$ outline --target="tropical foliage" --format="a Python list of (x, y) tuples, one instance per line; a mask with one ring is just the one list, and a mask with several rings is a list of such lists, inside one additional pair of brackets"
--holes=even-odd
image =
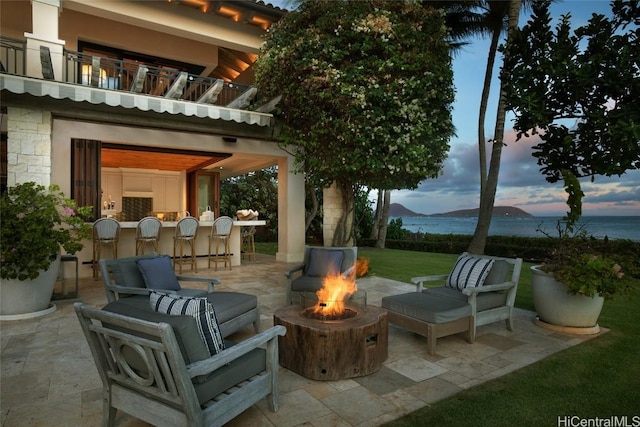
[(446, 29), (441, 12), (410, 2), (390, 2), (375, 0), (338, 2), (322, 0), (302, 3), (297, 11), (290, 12), (272, 27), (266, 39), (256, 66), (256, 82), (260, 91), (268, 96), (283, 95), (278, 116), (283, 124), (279, 139), (296, 157), (299, 170), (305, 172), (308, 180), (316, 186), (326, 187), (335, 181), (346, 196), (344, 211), (352, 213), (354, 208), (353, 194), (359, 185), (382, 189), (413, 188), (423, 179), (437, 176), (448, 151), (448, 140), (454, 133), (450, 109), (454, 98), (453, 80)]
[[(556, 182), (569, 176), (585, 177), (621, 175), (628, 170), (640, 168), (640, 109), (637, 104), (640, 97), (640, 53), (639, 36), (640, 7), (637, 1), (616, 1), (611, 3), (613, 18), (594, 14), (587, 24), (572, 31), (570, 14), (563, 15), (558, 25), (552, 30), (548, 2), (534, 3), (532, 19), (515, 36), (511, 53), (502, 72), (502, 78), (510, 83), (505, 87), (508, 106), (516, 114), (514, 127), (518, 132), (518, 139), (537, 134), (541, 141), (533, 149), (542, 173), (549, 182)], [(583, 194), (578, 183), (569, 194), (568, 203), (572, 212), (579, 208)]]
[(48, 189), (33, 182), (26, 182), (9, 188), (0, 198), (0, 216), (2, 220), (1, 234), (0, 277), (4, 279), (14, 279), (23, 280), (36, 278), (41, 270), (46, 270), (62, 249), (72, 255), (83, 248), (82, 240), (90, 238), (91, 225), (84, 220), (93, 214), (93, 207), (77, 207), (75, 201), (65, 197), (58, 185), (51, 185)]
[(259, 218), (267, 221), (266, 227), (259, 227), (261, 233), (256, 235), (256, 239), (274, 240), (277, 235), (277, 208), (278, 199), (277, 172), (274, 167), (258, 171), (221, 181), (220, 190), (220, 214), (233, 217), (238, 210), (245, 209), (252, 209), (259, 212)]

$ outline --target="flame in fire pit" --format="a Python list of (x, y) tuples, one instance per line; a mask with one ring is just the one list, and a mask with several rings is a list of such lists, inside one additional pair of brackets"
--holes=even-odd
[(323, 282), (323, 286), (316, 294), (318, 298), (318, 302), (313, 309), (313, 313), (325, 316), (342, 316), (345, 312), (345, 300), (347, 299), (357, 291), (356, 276), (361, 276), (365, 274), (368, 268), (368, 260), (364, 260), (358, 259), (355, 265), (342, 274), (334, 274), (326, 276)]

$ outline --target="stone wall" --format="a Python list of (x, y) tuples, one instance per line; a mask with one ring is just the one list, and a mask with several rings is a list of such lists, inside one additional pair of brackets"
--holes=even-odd
[[(337, 225), (343, 213), (342, 196), (341, 191), (334, 182), (330, 187), (323, 190), (323, 244), (328, 247), (332, 246), (334, 236), (336, 231)], [(353, 221), (353, 215), (347, 220), (349, 227)], [(350, 239), (346, 246), (353, 245), (353, 240)]]
[(7, 129), (8, 133), (7, 160), (8, 175), (7, 182), (9, 187), (25, 182), (32, 181), (48, 187), (51, 183), (51, 141), (52, 127), (51, 112), (45, 111), (8, 107), (8, 114)]

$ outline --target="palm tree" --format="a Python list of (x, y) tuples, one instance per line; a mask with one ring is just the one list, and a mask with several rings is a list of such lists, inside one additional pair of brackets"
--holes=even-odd
[[(480, 152), (480, 208), (478, 212), (478, 221), (470, 243), (467, 250), (472, 253), (482, 254), (486, 245), (498, 184), (498, 175), (500, 171), (500, 160), (502, 153), (506, 113), (506, 106), (503, 88), (506, 81), (500, 81), (500, 98), (498, 102), (498, 109), (496, 115), (496, 123), (491, 148), (491, 158), (488, 174), (487, 171), (486, 148), (484, 134), (484, 119), (483, 106), (486, 113), (486, 107), (485, 90), (487, 90), (486, 97), (488, 97), (487, 85), (491, 84), (486, 75), (482, 94), (483, 98), (480, 105), (480, 116), (478, 124), (478, 145)], [(522, 0), (511, 0), (508, 4), (508, 14), (507, 49), (513, 33), (518, 27), (518, 22)], [(491, 72), (487, 63), (487, 73)], [(495, 50), (492, 58), (495, 62)], [(489, 55), (491, 59), (492, 52), (490, 49)], [(488, 3), (503, 3), (494, 1)], [(504, 55), (509, 54), (508, 49)]]
[(491, 35), (491, 40), (485, 74), (478, 121), (478, 139), (480, 174), (480, 205), (477, 225), (471, 242), (468, 248), (468, 252), (482, 254), (485, 247), (492, 216), (498, 179), (503, 142), (506, 108), (502, 88), (505, 82), (501, 80), (501, 86), (494, 133), (489, 168), (487, 173), (486, 140), (484, 127), (494, 65), (501, 35), (507, 22), (507, 47), (513, 30), (517, 29), (520, 11), (523, 1), (526, 7), (530, 4), (530, 0), (513, 0), (509, 1), (482, 1), (480, 7), (484, 12), (478, 22), (478, 29), (483, 29)]
[(452, 54), (456, 55), (466, 39), (478, 35), (491, 37), (486, 66), (478, 118), (478, 144), (480, 179), (480, 206), (477, 226), (468, 250), (473, 253), (483, 254), (490, 224), (494, 203), (502, 149), (506, 109), (501, 89), (498, 106), (489, 168), (487, 170), (487, 159), (485, 126), (488, 103), (496, 58), (501, 37), (504, 31), (510, 28), (517, 28), (518, 20), (521, 6), (529, 8), (533, 0), (516, 0), (512, 1), (496, 0), (426, 1), (425, 3), (444, 10), (446, 15), (445, 20), (451, 31)]

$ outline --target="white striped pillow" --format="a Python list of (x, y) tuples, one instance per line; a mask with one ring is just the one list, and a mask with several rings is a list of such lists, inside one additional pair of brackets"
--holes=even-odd
[(150, 294), (150, 300), (151, 308), (157, 312), (172, 315), (189, 315), (195, 318), (198, 330), (204, 343), (209, 351), (210, 355), (214, 355), (225, 349), (225, 347), (213, 306), (206, 298), (196, 298), (184, 297), (174, 294), (167, 294), (152, 291)]
[(460, 290), (467, 288), (476, 288), (482, 286), (495, 260), (489, 258), (485, 258), (469, 255), (461, 255), (457, 260), (446, 281), (445, 286)]

